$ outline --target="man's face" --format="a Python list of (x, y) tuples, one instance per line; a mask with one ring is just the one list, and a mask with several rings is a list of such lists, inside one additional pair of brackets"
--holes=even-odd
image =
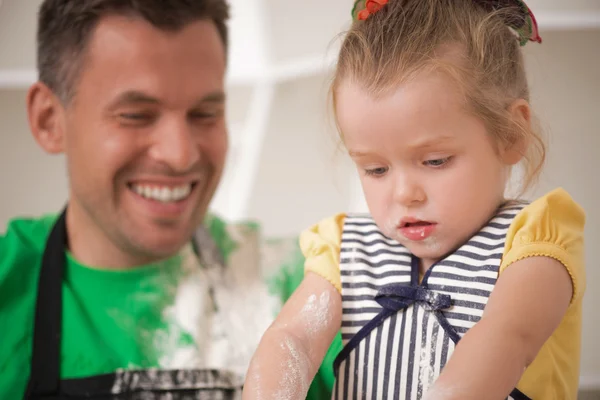
[(201, 221), (220, 180), (227, 149), (227, 136), (224, 111), (225, 50), (216, 28), (211, 21), (197, 21), (176, 32), (161, 31), (142, 20), (114, 16), (101, 19), (88, 45), (72, 103), (66, 107), (64, 119), (64, 144), (70, 181), (70, 211), (79, 231), (85, 231), (85, 237), (102, 242), (134, 262), (146, 262), (171, 256), (188, 240)]

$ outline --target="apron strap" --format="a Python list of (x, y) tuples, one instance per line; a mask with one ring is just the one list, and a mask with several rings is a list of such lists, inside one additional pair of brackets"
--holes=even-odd
[(25, 398), (31, 398), (37, 395), (59, 394), (62, 315), (62, 285), (64, 272), (65, 254), (65, 249), (67, 241), (66, 224), (66, 207), (62, 212), (54, 225), (47, 241), (43, 256), (39, 279), (35, 315), (35, 322), (33, 334), (33, 343), (30, 376)]

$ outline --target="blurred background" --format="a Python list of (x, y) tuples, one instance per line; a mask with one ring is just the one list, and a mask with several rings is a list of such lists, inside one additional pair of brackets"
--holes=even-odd
[[(367, 211), (355, 171), (340, 147), (327, 101), (327, 96), (340, 33), (349, 26), (352, 0), (229, 0), (232, 7), (230, 63), (228, 74), (228, 115), (232, 145), (225, 176), (212, 206), (213, 211), (230, 220), (253, 219), (261, 222), (265, 236), (292, 236), (322, 218), (339, 211)], [(586, 239), (588, 285), (585, 300), (581, 384), (582, 390), (600, 390), (600, 301), (600, 189), (596, 160), (600, 145), (600, 0), (529, 0), (528, 4), (536, 14), (544, 41), (542, 46), (532, 43), (525, 47), (534, 107), (549, 138), (548, 164), (533, 197), (558, 186), (566, 188), (587, 212)], [(0, 183), (4, 188), (0, 196), (0, 232), (4, 231), (7, 221), (17, 215), (36, 215), (59, 210), (66, 198), (67, 187), (63, 157), (45, 155), (36, 145), (28, 130), (24, 101), (27, 88), (37, 77), (35, 69), (35, 22), (40, 0), (0, 0)]]

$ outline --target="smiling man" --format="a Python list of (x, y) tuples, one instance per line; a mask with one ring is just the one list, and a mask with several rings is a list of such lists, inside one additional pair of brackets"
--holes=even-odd
[[(294, 241), (262, 241), (258, 226), (251, 224), (227, 224), (206, 212), (219, 183), (227, 151), (224, 84), (226, 67), (228, 7), (223, 0), (45, 0), (40, 7), (38, 26), (38, 58), (39, 80), (28, 91), (27, 104), (30, 128), (38, 144), (49, 154), (65, 153), (70, 190), (64, 211), (38, 218), (14, 218), (0, 238), (0, 325), (3, 329), (0, 344), (0, 398), (20, 399), (61, 398), (227, 399), (238, 397), (248, 364), (262, 334), (302, 277), (302, 258)], [(332, 380), (331, 361), (338, 349), (334, 348), (313, 384), (310, 398), (329, 398)]]

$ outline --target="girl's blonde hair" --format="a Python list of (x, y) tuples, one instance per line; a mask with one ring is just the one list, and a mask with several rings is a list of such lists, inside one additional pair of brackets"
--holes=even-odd
[(342, 80), (347, 79), (357, 82), (375, 97), (383, 95), (403, 82), (428, 69), (442, 70), (457, 82), (471, 111), (481, 118), (498, 145), (505, 148), (515, 144), (526, 144), (522, 147), (524, 174), (522, 193), (537, 179), (545, 160), (545, 144), (539, 131), (530, 126), (525, 126), (514, 120), (508, 107), (517, 99), (531, 101), (520, 43), (513, 30), (509, 28), (506, 21), (524, 17), (518, 7), (507, 7), (493, 11), (487, 10), (474, 0), (390, 0), (381, 9), (363, 21), (355, 21), (343, 40), (331, 88), (334, 111), (336, 90)]

